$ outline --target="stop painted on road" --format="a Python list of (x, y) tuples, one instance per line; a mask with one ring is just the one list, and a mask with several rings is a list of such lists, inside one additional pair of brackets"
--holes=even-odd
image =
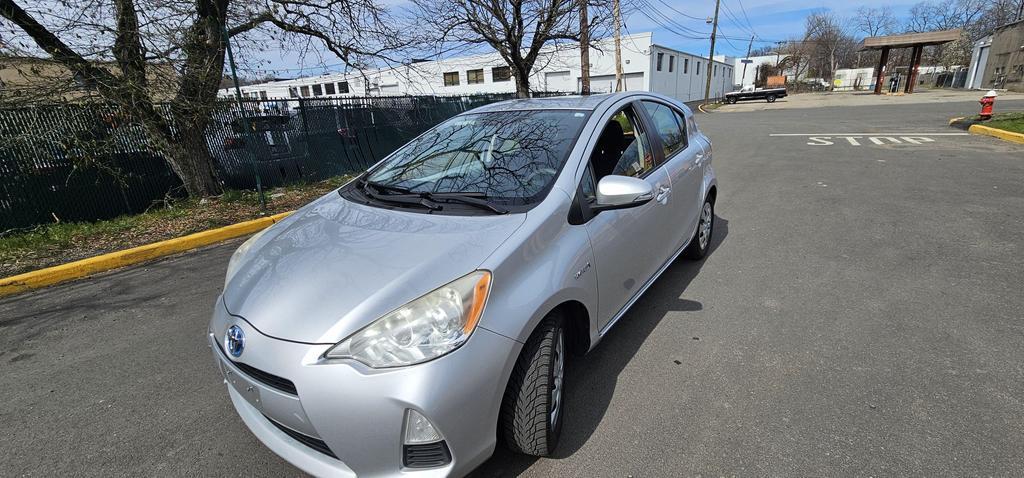
[(936, 142), (936, 137), (959, 136), (965, 136), (969, 133), (901, 133), (897, 135), (880, 133), (777, 133), (769, 136), (774, 137), (798, 137), (802, 139), (806, 138), (806, 144), (812, 146), (831, 146), (835, 145), (852, 146), (869, 146), (893, 144), (918, 145)]

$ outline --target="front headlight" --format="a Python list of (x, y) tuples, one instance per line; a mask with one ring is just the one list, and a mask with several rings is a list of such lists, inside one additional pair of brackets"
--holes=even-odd
[(424, 362), (444, 355), (456, 349), (466, 342), (480, 319), (489, 291), (491, 274), (487, 271), (476, 271), (433, 291), (389, 313), (345, 339), (325, 353), (325, 357), (331, 359), (348, 358), (357, 360), (372, 368), (381, 368), (405, 366)]
[(226, 289), (228, 284), (237, 271), (241, 263), (241, 259), (246, 255), (256, 241), (265, 233), (269, 230), (269, 227), (255, 234), (247, 240), (234, 252), (229, 261), (225, 277), (224, 289)]

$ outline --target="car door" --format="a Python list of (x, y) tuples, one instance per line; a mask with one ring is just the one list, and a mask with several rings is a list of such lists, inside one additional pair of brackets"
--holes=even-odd
[[(587, 230), (592, 246), (598, 283), (598, 296), (599, 322), (603, 330), (644, 287), (665, 261), (672, 238), (664, 224), (671, 217), (670, 205), (672, 190), (668, 174), (661, 164), (637, 109), (639, 105), (629, 104), (608, 115), (596, 139), (577, 192), (577, 199), (584, 210), (580, 221)], [(602, 177), (613, 174), (639, 177), (650, 183), (655, 194), (654, 200), (637, 207), (591, 213), (588, 208), (596, 199), (596, 187)]]
[(689, 141), (686, 118), (682, 112), (667, 103), (653, 100), (643, 100), (641, 102), (658, 148), (664, 157), (664, 166), (672, 184), (671, 215), (666, 225), (672, 229), (673, 252), (678, 251), (692, 236), (696, 228), (702, 203), (701, 192), (703, 177), (701, 165), (704, 153), (704, 148), (699, 141)]

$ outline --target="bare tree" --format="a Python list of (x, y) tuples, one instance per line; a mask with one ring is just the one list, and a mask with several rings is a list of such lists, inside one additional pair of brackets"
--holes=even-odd
[[(228, 0), (0, 0), (0, 28), (6, 38), (1, 47), (4, 54), (37, 56), (44, 55), (71, 73), (77, 83), (95, 94), (97, 98), (121, 107), (133, 120), (141, 124), (151, 145), (163, 153), (191, 196), (216, 195), (221, 189), (208, 148), (205, 135), (223, 76), (226, 40), (230, 38), (243, 50), (263, 50), (275, 42), (302, 55), (321, 47), (350, 65), (368, 57), (381, 56), (404, 45), (396, 39), (398, 29), (374, 0), (262, 0), (243, 2)], [(160, 97), (170, 97), (167, 106), (160, 104)]]
[(846, 26), (833, 13), (813, 13), (807, 17), (805, 36), (808, 42), (813, 43), (817, 61), (821, 68), (820, 75), (831, 80), (841, 61), (848, 60), (844, 55), (853, 50), (849, 47), (854, 41), (846, 31)]
[[(438, 43), (442, 45), (466, 45), (471, 46), (488, 45), (496, 51), (508, 65), (515, 80), (517, 96), (530, 97), (530, 76), (538, 59), (545, 48), (556, 48), (564, 46), (575, 46), (579, 41), (579, 2), (589, 0), (520, 0), (511, 2), (500, 0), (413, 0), (420, 14), (438, 33)], [(609, 21), (604, 3), (590, 1), (590, 38), (597, 38), (600, 27)]]
[(853, 24), (858, 32), (863, 34), (868, 37), (878, 36), (891, 34), (898, 29), (899, 23), (891, 7), (885, 6), (874, 8), (862, 6), (858, 8), (853, 18)]
[(1016, 0), (926, 0), (913, 5), (910, 10), (910, 15), (904, 27), (907, 32), (925, 32), (939, 30), (962, 29), (963, 35), (961, 39), (950, 44), (934, 46), (926, 49), (926, 57), (929, 62), (947, 65), (966, 65), (970, 58), (974, 42), (991, 33), (996, 26), (1012, 21), (1015, 14)]

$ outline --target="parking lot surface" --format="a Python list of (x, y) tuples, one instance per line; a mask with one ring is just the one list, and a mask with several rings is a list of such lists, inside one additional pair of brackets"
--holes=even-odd
[[(501, 449), (475, 473), (480, 476), (905, 475), (1024, 475), (1024, 180), (1024, 147), (991, 138), (950, 134), (946, 119), (975, 111), (977, 104), (968, 101), (721, 112), (697, 117), (712, 140), (720, 188), (713, 252), (703, 263), (680, 261), (672, 266), (591, 354), (570, 363), (563, 440), (553, 458), (537, 459), (514, 456)], [(0, 475), (190, 475), (288, 476), (301, 474), (257, 442), (235, 415), (202, 336), (235, 242), (0, 301)], [(1001, 103), (1023, 109), (1024, 100)]]

